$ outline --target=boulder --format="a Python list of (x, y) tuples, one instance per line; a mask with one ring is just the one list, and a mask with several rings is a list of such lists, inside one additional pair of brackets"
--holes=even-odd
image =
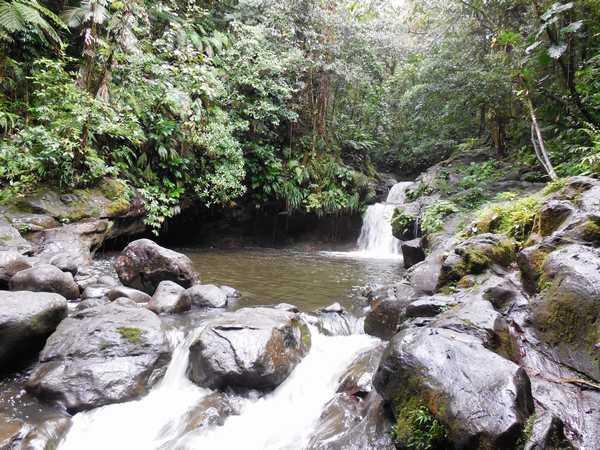
[(487, 349), (476, 338), (450, 330), (426, 328), (404, 330), (395, 336), (385, 351), (373, 381), (376, 389), (391, 406), (397, 417), (396, 433), (399, 437), (411, 435), (411, 420), (406, 420), (414, 410), (424, 407), (446, 427), (448, 437), (459, 448), (515, 448), (527, 419), (534, 409), (530, 382), (525, 370)]
[(35, 246), (37, 256), (45, 262), (55, 265), (61, 269), (76, 274), (78, 269), (90, 265), (94, 253), (111, 234), (113, 225), (111, 221), (104, 219), (99, 219), (65, 225), (31, 234), (30, 238)]
[(531, 309), (533, 325), (542, 339), (550, 344), (557, 358), (560, 362), (581, 372), (600, 382), (600, 325), (600, 250), (582, 245), (571, 245), (559, 249), (549, 254), (543, 265), (543, 289), (531, 304)]
[(395, 298), (378, 301), (374, 301), (371, 306), (371, 310), (366, 316), (364, 324), (364, 333), (386, 340), (390, 339), (398, 331), (399, 327), (406, 317), (405, 312), (408, 301), (401, 301)]
[(86, 287), (83, 292), (81, 296), (82, 299), (98, 298), (102, 298), (107, 297), (108, 292), (113, 288), (108, 286), (97, 284), (91, 285)]
[(452, 306), (456, 304), (456, 300), (452, 297), (438, 295), (436, 296), (424, 297), (412, 302), (406, 306), (406, 310), (405, 313), (407, 317), (415, 318), (418, 317), (434, 317), (447, 310)]
[(220, 288), (226, 295), (228, 299), (236, 299), (241, 297), (241, 292), (238, 290), (232, 287), (225, 285), (221, 285)]
[(507, 267), (515, 260), (515, 243), (511, 240), (503, 236), (489, 233), (474, 236), (462, 242), (454, 247), (452, 252), (445, 258), (442, 264), (439, 282), (439, 286), (443, 286), (451, 282), (457, 282), (463, 277), (470, 274), (480, 274), (493, 265), (497, 265)]
[(107, 298), (103, 297), (99, 298), (91, 298), (85, 299), (78, 303), (75, 308), (76, 311), (82, 311), (89, 308), (100, 306), (107, 304), (109, 301)]
[(315, 313), (316, 320), (315, 320), (314, 324), (322, 334), (330, 336), (346, 336), (360, 332), (362, 327), (359, 320), (346, 311), (339, 303), (335, 303), (335, 304), (322, 308)]
[(102, 406), (107, 404), (131, 400), (145, 393), (148, 380), (168, 354), (168, 348), (160, 319), (147, 309), (123, 306), (114, 302), (77, 312), (61, 322), (56, 331), (51, 335), (39, 357), (39, 361), (28, 381), (26, 389), (41, 399), (55, 403), (72, 413)]
[(121, 282), (126, 286), (141, 290), (149, 294), (153, 294), (160, 282), (166, 280), (175, 282), (183, 287), (188, 288), (199, 282), (199, 276), (194, 270), (192, 262), (187, 256), (162, 247), (148, 239), (141, 239), (132, 242), (127, 246), (116, 260), (114, 266)]
[(149, 303), (152, 297), (144, 292), (135, 289), (122, 286), (118, 286), (111, 289), (107, 292), (107, 297), (112, 301), (123, 297), (128, 298), (132, 300), (137, 303)]
[(67, 303), (64, 297), (53, 293), (17, 292), (10, 292), (0, 291), (0, 368), (8, 367), (11, 362), (28, 357), (42, 348), (47, 337), (55, 330), (58, 325), (67, 315)]
[(227, 306), (228, 298), (227, 293), (217, 286), (211, 284), (203, 285), (197, 284), (185, 290), (185, 291), (182, 295), (186, 302), (198, 307), (207, 308), (223, 308)]
[(149, 309), (157, 314), (168, 314), (179, 313), (187, 311), (191, 309), (191, 303), (189, 298), (182, 294), (185, 292), (184, 288), (171, 281), (162, 281), (159, 285), (147, 306)]
[(406, 276), (408, 282), (412, 287), (416, 294), (425, 295), (433, 295), (437, 290), (438, 286), (440, 283), (440, 276), (442, 264), (442, 255), (437, 253), (432, 253), (422, 262), (412, 267), (407, 271)]
[(78, 298), (80, 293), (78, 285), (74, 281), (72, 274), (62, 271), (54, 266), (46, 264), (41, 264), (34, 267), (20, 271), (13, 276), (9, 282), (9, 288), (13, 291), (21, 291), (44, 292), (57, 293), (68, 299), (73, 299)]
[(0, 216), (0, 251), (14, 251), (21, 254), (32, 254), (32, 245), (20, 235), (19, 231), (12, 226), (3, 216)]
[(0, 449), (5, 450), (9, 450), (15, 448), (15, 446), (20, 439), (22, 431), (24, 426), (23, 422), (0, 415)]
[(0, 289), (4, 289), (8, 288), (8, 283), (11, 277), (15, 275), (18, 272), (23, 270), (30, 269), (33, 265), (29, 258), (16, 251), (0, 251)]
[(57, 448), (61, 440), (67, 433), (71, 426), (71, 419), (66, 417), (46, 421), (42, 424), (36, 426), (29, 430), (18, 447), (19, 450), (53, 450)]
[(417, 238), (412, 240), (403, 242), (401, 244), (401, 248), (403, 256), (404, 263), (404, 267), (407, 269), (425, 260), (425, 252), (423, 247), (422, 238)]
[(209, 320), (193, 342), (190, 348), (188, 375), (192, 381), (199, 385), (213, 389), (236, 388), (263, 389), (267, 390), (275, 388), (284, 381), (309, 350), (310, 346), (310, 331), (299, 315), (271, 308), (245, 308), (232, 313), (226, 313), (214, 319)]
[(325, 406), (315, 426), (314, 431), (308, 444), (305, 448), (312, 450), (395, 450), (396, 447), (390, 435), (391, 423), (386, 414), (382, 398), (376, 392), (372, 392), (364, 399), (358, 398), (347, 393), (338, 393)]

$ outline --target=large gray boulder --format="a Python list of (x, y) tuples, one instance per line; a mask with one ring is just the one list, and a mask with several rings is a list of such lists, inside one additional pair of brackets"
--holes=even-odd
[(168, 348), (160, 320), (156, 315), (144, 308), (127, 306), (114, 302), (101, 306), (93, 307), (75, 313), (63, 321), (47, 341), (38, 363), (29, 379), (27, 389), (42, 399), (56, 403), (73, 413), (112, 403), (130, 400), (143, 394), (146, 390), (150, 376), (167, 354)]
[(187, 289), (182, 295), (186, 302), (198, 307), (207, 308), (223, 308), (227, 306), (228, 300), (228, 296), (226, 291), (212, 284), (202, 285), (198, 284)]
[(600, 250), (582, 245), (571, 245), (559, 249), (549, 254), (543, 263), (542, 284), (542, 291), (531, 303), (533, 325), (542, 339), (551, 345), (556, 358), (560, 362), (581, 372), (600, 382)]
[(187, 289), (199, 281), (199, 276), (195, 271), (191, 260), (185, 255), (162, 247), (148, 239), (140, 239), (130, 243), (116, 260), (114, 266), (121, 282), (126, 286), (141, 290), (152, 295), (161, 281), (173, 281)]
[[(526, 421), (533, 410), (533, 403), (530, 382), (525, 370), (508, 360), (485, 348), (477, 338), (450, 330), (427, 327), (402, 331), (394, 337), (385, 351), (374, 379), (374, 386), (386, 401), (390, 403), (395, 414), (401, 418), (412, 410), (424, 405), (447, 429), (448, 437), (459, 448), (515, 448)], [(411, 430), (396, 430), (398, 435), (409, 434)]]
[(184, 312), (190, 310), (191, 306), (191, 302), (186, 296), (182, 295), (185, 291), (184, 288), (171, 281), (162, 281), (159, 285), (147, 306), (149, 309), (157, 314), (171, 314)]
[(44, 292), (57, 293), (68, 299), (73, 299), (78, 298), (80, 294), (78, 285), (75, 282), (71, 273), (64, 272), (52, 265), (46, 264), (41, 264), (31, 268), (20, 271), (13, 276), (9, 282), (9, 288), (13, 291), (21, 291)]
[(306, 325), (297, 314), (270, 308), (245, 308), (232, 313), (226, 313), (209, 321), (190, 347), (188, 375), (196, 384), (214, 389), (234, 388), (273, 389), (283, 382), (310, 349), (310, 333)]
[(0, 367), (6, 368), (14, 361), (26, 358), (42, 348), (47, 337), (55, 330), (58, 325), (67, 315), (67, 303), (65, 298), (57, 294), (51, 293), (17, 292), (8, 292), (0, 291)]

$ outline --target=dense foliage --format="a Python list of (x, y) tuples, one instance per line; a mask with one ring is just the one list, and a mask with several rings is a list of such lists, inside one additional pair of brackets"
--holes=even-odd
[[(242, 201), (260, 208), (328, 214), (359, 210), (369, 194), (369, 182), (379, 169), (411, 175), (461, 149), (475, 146), (490, 147), (490, 158), (507, 158), (548, 171), (550, 163), (559, 175), (599, 172), (600, 168), (600, 6), (597, 0), (583, 0), (576, 3), (509, 0), (370, 0), (284, 0), (161, 0), (92, 0), (80, 1), (0, 0), (0, 200), (20, 195), (45, 183), (65, 190), (97, 184), (103, 177), (118, 177), (139, 190), (146, 204), (150, 224), (158, 228), (164, 219), (178, 213), (180, 203), (187, 198), (207, 207), (232, 206)], [(476, 185), (483, 169), (493, 174), (493, 165), (477, 167), (464, 181), (466, 190)]]

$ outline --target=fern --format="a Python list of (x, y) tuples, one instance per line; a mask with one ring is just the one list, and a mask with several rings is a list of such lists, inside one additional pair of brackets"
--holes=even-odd
[(47, 8), (41, 5), (35, 0), (14, 0), (10, 2), (6, 1), (0, 1), (0, 34), (8, 35), (26, 30), (32, 28), (41, 35), (47, 37), (53, 42), (58, 44), (62, 43), (60, 37), (54, 27), (65, 29), (66, 27), (60, 18)]

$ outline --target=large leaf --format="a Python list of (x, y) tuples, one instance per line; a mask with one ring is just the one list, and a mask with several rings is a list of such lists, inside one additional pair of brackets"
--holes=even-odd
[(563, 43), (561, 43), (557, 45), (552, 45), (548, 50), (548, 55), (554, 59), (559, 59), (564, 53), (567, 49), (567, 44)]
[(552, 5), (549, 10), (544, 13), (541, 17), (542, 21), (547, 21), (558, 14), (573, 8), (574, 4), (575, 3), (571, 2), (564, 4), (557, 2)]

